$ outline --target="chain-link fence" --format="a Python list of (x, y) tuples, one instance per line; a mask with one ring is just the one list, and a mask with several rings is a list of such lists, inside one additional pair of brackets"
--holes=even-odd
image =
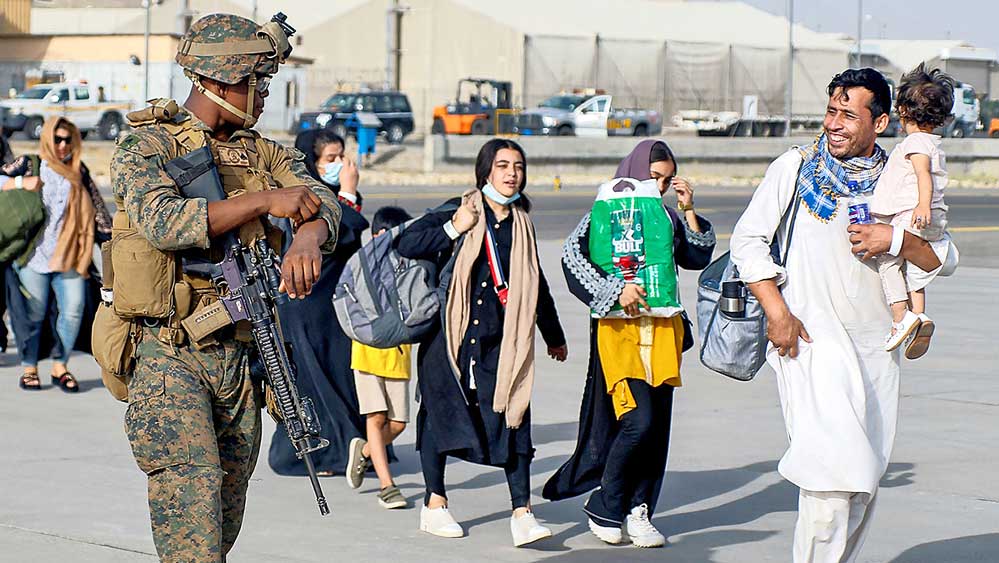
[[(759, 114), (782, 115), (786, 110), (786, 92), (788, 76), (788, 50), (717, 43), (607, 39), (600, 37), (529, 36), (525, 41), (524, 104), (529, 107), (554, 94), (575, 89), (590, 88), (604, 90), (616, 97), (615, 105), (657, 109), (669, 117), (682, 110), (742, 111), (744, 95), (757, 96)], [(847, 67), (847, 54), (843, 51), (796, 49), (793, 102), (794, 114), (822, 114), (826, 102), (825, 87), (832, 75)]]

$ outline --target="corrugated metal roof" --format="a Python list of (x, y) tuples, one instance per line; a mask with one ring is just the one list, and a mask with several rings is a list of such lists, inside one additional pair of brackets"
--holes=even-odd
[[(528, 35), (543, 36), (599, 36), (617, 39), (663, 40), (734, 44), (772, 48), (787, 48), (787, 19), (739, 2), (658, 2), (647, 0), (506, 0), (450, 0), (455, 3), (485, 15)], [(842, 51), (849, 50), (835, 35), (816, 32), (801, 25), (795, 25), (795, 44), (797, 48)]]

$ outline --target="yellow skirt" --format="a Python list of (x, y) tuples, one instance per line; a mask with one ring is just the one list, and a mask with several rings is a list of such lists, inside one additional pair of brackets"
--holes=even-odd
[(681, 385), (680, 370), (682, 356), (683, 326), (681, 315), (676, 315), (668, 318), (652, 317), (641, 317), (633, 319), (599, 319), (597, 326), (597, 340), (598, 352), (604, 374), (607, 392), (611, 394), (617, 419), (637, 406), (627, 383), (626, 379), (640, 379), (654, 387), (665, 384), (677, 387)]

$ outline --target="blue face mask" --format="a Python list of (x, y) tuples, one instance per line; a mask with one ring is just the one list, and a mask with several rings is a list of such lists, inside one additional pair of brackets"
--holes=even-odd
[(492, 184), (487, 182), (482, 188), (482, 193), (487, 197), (497, 203), (503, 205), (509, 205), (521, 197), (519, 192), (509, 197), (502, 195)]
[(322, 180), (328, 184), (335, 186), (339, 186), (340, 184), (339, 176), (343, 165), (341, 162), (333, 162), (325, 165), (324, 173), (322, 175)]

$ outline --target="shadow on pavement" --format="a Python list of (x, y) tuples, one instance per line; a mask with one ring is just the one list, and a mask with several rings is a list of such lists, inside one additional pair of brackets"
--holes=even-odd
[(575, 441), (578, 433), (578, 421), (565, 422), (546, 424), (536, 424), (532, 426), (532, 439), (535, 446), (564, 441)]
[(636, 548), (628, 544), (590, 549), (575, 549), (542, 559), (546, 562), (598, 563), (617, 560), (636, 561), (655, 561), (659, 562), (668, 560), (689, 562), (710, 563), (714, 561), (712, 554), (720, 547), (762, 541), (777, 533), (766, 531), (718, 530), (703, 532), (686, 536), (675, 542), (668, 541), (665, 547), (660, 549), (646, 549)]
[(996, 561), (999, 553), (999, 533), (992, 533), (979, 535), (954, 538), (921, 544), (907, 550), (888, 563), (963, 563)]
[(901, 463), (890, 463), (885, 474), (882, 478), (879, 486), (883, 488), (889, 488), (904, 487), (914, 483), (915, 471), (914, 473), (915, 464), (899, 462)]
[[(653, 523), (669, 537), (724, 526), (736, 526), (751, 522), (771, 513), (796, 510), (797, 496), (795, 486), (783, 480), (772, 484), (759, 491), (711, 508), (677, 513), (678, 507), (694, 504), (735, 491), (776, 470), (776, 461), (767, 461), (729, 469), (694, 471), (668, 471), (660, 499), (659, 512), (670, 511), (669, 515), (653, 516)], [(554, 524), (575, 523), (571, 527), (556, 534), (546, 542), (547, 546), (559, 545), (558, 551), (567, 550), (566, 541), (589, 533), (582, 507), (587, 496), (583, 495), (574, 499), (536, 505), (534, 510), (542, 520)], [(777, 532), (741, 531), (696, 532), (679, 540), (685, 545), (704, 543), (695, 550), (704, 557), (690, 558), (688, 551), (683, 552), (687, 561), (709, 561), (710, 551), (716, 547), (764, 540)], [(600, 556), (582, 551), (578, 559), (565, 559), (573, 561), (605, 561), (609, 553), (604, 550)], [(479, 518), (487, 522), (493, 517), (506, 517), (506, 512)], [(657, 558), (661, 559), (665, 554), (660, 551)]]

